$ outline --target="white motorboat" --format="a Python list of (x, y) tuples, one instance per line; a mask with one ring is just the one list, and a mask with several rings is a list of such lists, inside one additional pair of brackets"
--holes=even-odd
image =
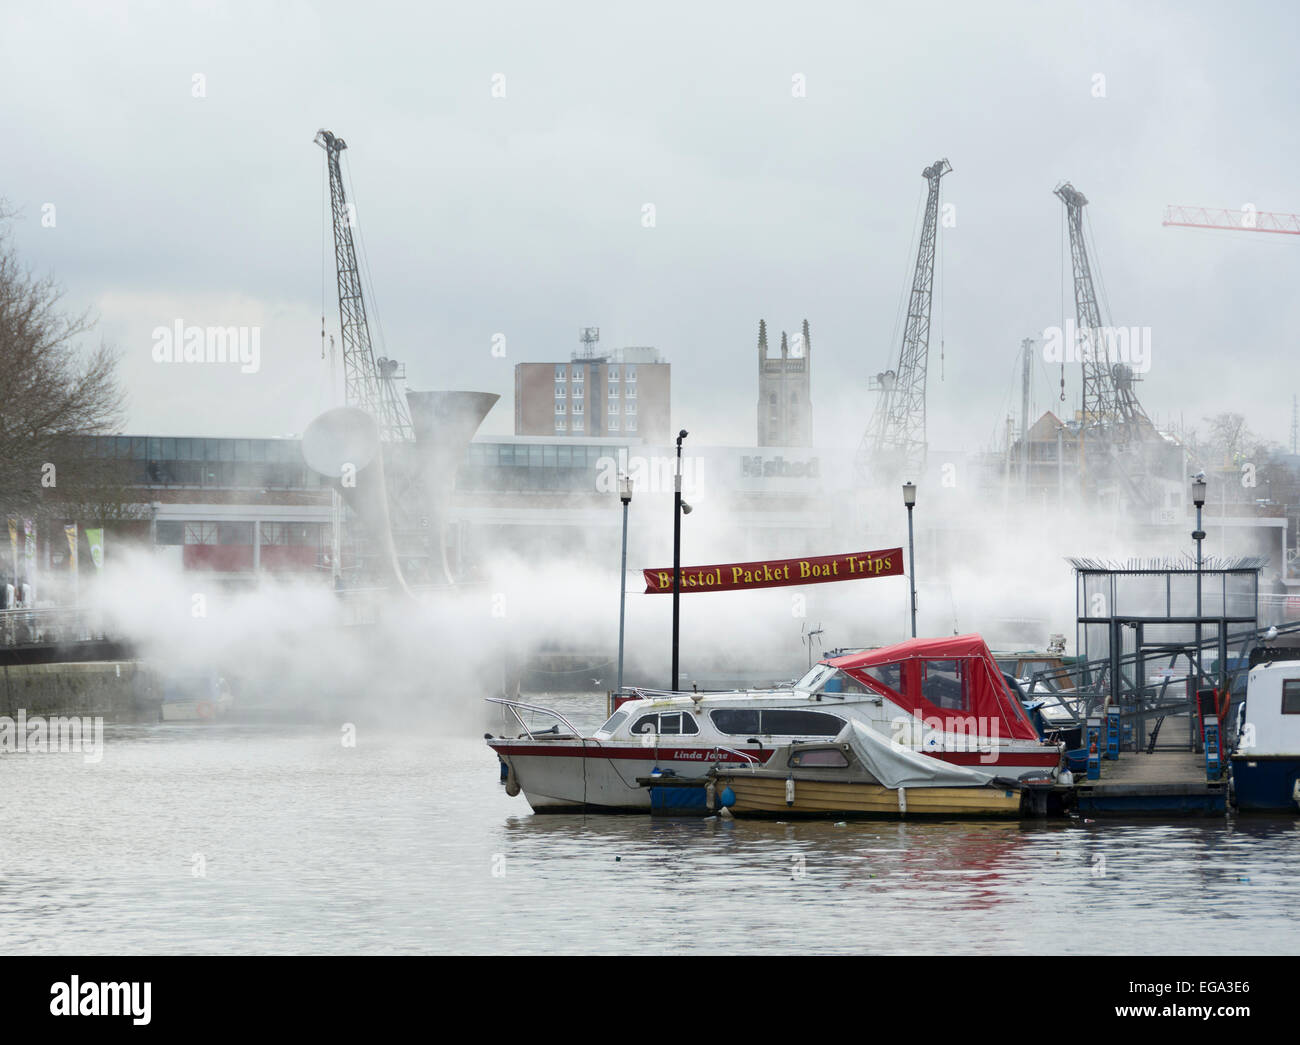
[[(624, 702), (601, 728), (586, 737), (558, 712), (517, 701), (490, 698), (514, 712), (523, 731), (518, 736), (485, 738), (502, 762), (507, 792), (524, 794), (535, 812), (649, 812), (650, 792), (638, 780), (658, 775), (700, 775), (714, 768), (766, 763), (774, 748), (807, 741), (833, 740), (855, 722), (895, 746), (933, 760), (936, 769), (966, 766), (1006, 781), (1053, 778), (1061, 764), (1062, 745), (1042, 742), (1019, 701), (1007, 685), (986, 645), (977, 634), (906, 642), (822, 661), (789, 690), (678, 694), (644, 692)], [(544, 734), (527, 727), (523, 712), (543, 712), (558, 722)]]
[(1297, 813), (1300, 809), (1300, 648), (1260, 649), (1252, 654), (1245, 702), (1238, 711), (1240, 725), (1230, 760), (1235, 804), (1240, 811)]

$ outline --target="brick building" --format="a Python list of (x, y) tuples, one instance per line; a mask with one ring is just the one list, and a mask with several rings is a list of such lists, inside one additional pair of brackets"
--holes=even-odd
[(670, 366), (653, 347), (628, 347), (597, 355), (574, 353), (569, 362), (522, 363), (515, 366), (515, 435), (522, 436), (593, 438), (621, 438), (635, 442), (664, 443), (671, 442)]

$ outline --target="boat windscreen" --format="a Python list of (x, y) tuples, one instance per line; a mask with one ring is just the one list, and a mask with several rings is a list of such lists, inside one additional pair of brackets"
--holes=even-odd
[(855, 678), (843, 671), (828, 664), (817, 665), (793, 687), (797, 690), (810, 693), (838, 693), (871, 694), (870, 690)]
[(821, 691), (827, 680), (838, 673), (838, 669), (828, 664), (817, 664), (793, 686), (795, 690), (812, 693)]

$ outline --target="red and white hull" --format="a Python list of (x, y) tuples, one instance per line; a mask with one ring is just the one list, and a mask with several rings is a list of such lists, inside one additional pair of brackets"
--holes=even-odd
[(718, 752), (715, 748), (662, 745), (656, 748), (634, 743), (588, 739), (584, 741), (571, 739), (551, 741), (536, 739), (493, 739), (489, 744), (507, 766), (534, 812), (580, 812), (584, 811), (649, 813), (651, 793), (637, 783), (638, 777), (649, 777), (655, 769), (683, 776), (701, 776), (716, 762), (726, 766), (760, 762), (771, 751), (743, 745), (731, 751)]
[[(772, 751), (771, 747), (739, 746), (724, 752), (711, 747), (680, 745), (649, 748), (638, 743), (565, 739), (551, 741), (536, 739), (494, 739), (488, 743), (508, 767), (510, 774), (535, 812), (618, 812), (649, 813), (650, 789), (638, 785), (638, 778), (648, 778), (655, 769), (685, 777), (702, 776), (715, 762), (725, 767), (763, 763)], [(1001, 750), (996, 752), (956, 751), (931, 753), (927, 756), (952, 765), (969, 766), (997, 776), (1017, 779), (1029, 773), (1051, 774), (1059, 766), (1060, 749), (1026, 746), (1021, 750)]]

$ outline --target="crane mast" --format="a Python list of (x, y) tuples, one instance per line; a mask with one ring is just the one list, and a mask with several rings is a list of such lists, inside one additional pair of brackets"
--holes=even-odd
[(1076, 308), (1077, 335), (1082, 343), (1077, 346), (1081, 362), (1083, 383), (1082, 422), (1084, 432), (1099, 436), (1104, 444), (1127, 450), (1139, 442), (1153, 428), (1134, 392), (1135, 374), (1127, 363), (1112, 359), (1112, 337), (1103, 323), (1084, 237), (1083, 208), (1089, 200), (1067, 181), (1056, 188), (1053, 193), (1066, 205)]
[(874, 386), (880, 393), (872, 419), (859, 447), (857, 466), (860, 475), (882, 485), (908, 472), (909, 476), (924, 469), (927, 449), (926, 432), (926, 384), (940, 189), (940, 179), (952, 170), (949, 160), (942, 158), (923, 170), (922, 175), (928, 182), (928, 193), (902, 345), (897, 369), (876, 375)]
[(375, 359), (371, 339), (352, 232), (353, 218), (345, 193), (339, 156), (347, 146), (344, 140), (322, 128), (313, 139), (326, 153), (329, 178), (343, 356), (346, 404), (368, 410), (376, 420), (382, 437), (388, 442), (413, 439), (413, 431), (406, 403), (394, 384), (403, 375), (400, 364), (387, 358)]

